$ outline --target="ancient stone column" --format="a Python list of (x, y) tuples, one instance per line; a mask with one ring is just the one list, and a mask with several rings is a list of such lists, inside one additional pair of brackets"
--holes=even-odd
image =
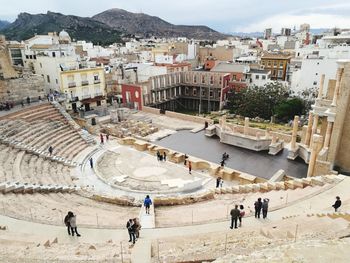
[(336, 76), (336, 83), (334, 91), (333, 98), (331, 106), (336, 106), (337, 102), (338, 95), (340, 83), (343, 71), (343, 67), (338, 66), (338, 68)]
[(315, 167), (317, 156), (322, 147), (323, 138), (321, 135), (315, 134), (314, 134), (312, 138), (312, 146), (310, 159), (308, 168), (307, 177), (313, 176), (314, 174)]
[(313, 121), (313, 117), (311, 112), (309, 113), (308, 124), (306, 132), (304, 144), (307, 146), (310, 146), (310, 141), (312, 129)]
[(244, 135), (248, 135), (249, 123), (249, 118), (247, 117), (245, 117), (244, 128)]
[(329, 146), (332, 130), (333, 126), (333, 122), (328, 121), (327, 126), (326, 134), (325, 136), (325, 140), (323, 146), (323, 148), (327, 149)]
[[(313, 135), (317, 133), (317, 129), (319, 116), (315, 114), (313, 120), (311, 135), (311, 139), (313, 136)], [(311, 140), (310, 143), (310, 149), (312, 146), (313, 140)]]
[(296, 142), (298, 129), (299, 121), (299, 116), (295, 116), (294, 118), (293, 125), (293, 130), (292, 134), (291, 147), (292, 151), (294, 149), (296, 149)]
[(325, 78), (325, 74), (322, 74), (321, 76), (319, 90), (318, 94), (318, 98), (321, 99), (323, 94), (324, 82)]

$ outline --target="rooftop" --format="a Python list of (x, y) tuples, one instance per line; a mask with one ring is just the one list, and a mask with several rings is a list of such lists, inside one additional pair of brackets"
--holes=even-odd
[(232, 63), (220, 62), (211, 69), (211, 72), (222, 72), (226, 73), (235, 72), (241, 72), (243, 73), (247, 67), (246, 65), (242, 64), (236, 64)]

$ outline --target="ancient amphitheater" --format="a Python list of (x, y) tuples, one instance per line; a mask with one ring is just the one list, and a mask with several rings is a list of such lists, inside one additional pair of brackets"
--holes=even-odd
[[(82, 130), (57, 102), (33, 105), (0, 117), (0, 227), (0, 262), (213, 262), (307, 262), (348, 262), (349, 233), (350, 181), (349, 177), (333, 172), (301, 178), (284, 177), (275, 181), (268, 180), (228, 168), (223, 169), (218, 165), (189, 155), (193, 171), (191, 175), (184, 164), (185, 154), (130, 137), (119, 139), (112, 137), (103, 144), (99, 144), (99, 137)], [(125, 226), (128, 218), (139, 217), (143, 226), (140, 237), (135, 246), (130, 246)], [(245, 204), (246, 212), (241, 229), (229, 230), (229, 213), (235, 204)], [(81, 238), (68, 236), (62, 220), (69, 209), (76, 213)], [(268, 219), (255, 219), (253, 213), (253, 203), (259, 197), (270, 199)], [(150, 194), (154, 202), (150, 215), (145, 215), (141, 202), (146, 194)], [(343, 204), (339, 213), (332, 208), (335, 196), (341, 196)], [(156, 159), (156, 151), (167, 154), (167, 162), (161, 162)], [(223, 188), (215, 188), (215, 180), (220, 175), (225, 181)], [(47, 152), (50, 145), (55, 149), (51, 155)], [(94, 168), (89, 167), (90, 157), (94, 162)]]

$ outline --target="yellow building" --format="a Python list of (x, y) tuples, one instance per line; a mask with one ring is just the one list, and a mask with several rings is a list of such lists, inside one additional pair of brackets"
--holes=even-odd
[(261, 57), (261, 64), (264, 68), (265, 69), (271, 71), (271, 79), (274, 80), (279, 80), (288, 81), (287, 76), (287, 70), (292, 56), (290, 53), (274, 52), (265, 52)]
[(64, 69), (60, 72), (61, 84), (61, 92), (66, 94), (66, 108), (75, 111), (82, 106), (85, 111), (89, 111), (106, 104), (106, 99), (104, 67), (93, 67), (92, 68)]

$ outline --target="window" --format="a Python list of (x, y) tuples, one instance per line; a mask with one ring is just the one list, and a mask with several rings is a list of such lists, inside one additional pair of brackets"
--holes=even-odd
[(210, 94), (209, 92), (211, 99), (213, 96), (213, 92), (214, 91), (210, 90)]
[(51, 76), (47, 75), (47, 82), (50, 83), (50, 77)]
[(202, 96), (205, 96), (205, 91), (206, 90), (202, 89)]
[(270, 66), (271, 68), (271, 62), (269, 60), (267, 64), (269, 68)]
[(317, 81), (315, 81), (314, 80), (313, 85), (317, 85)]
[(264, 75), (262, 75), (262, 80), (266, 80), (266, 76)]
[(56, 53), (54, 52), (52, 52), (52, 56), (55, 57), (56, 57)]
[(278, 72), (278, 77), (281, 78), (283, 77), (283, 72), (284, 71), (280, 70)]
[(318, 74), (319, 73), (315, 73), (316, 77)]
[(192, 92), (193, 96), (197, 96), (197, 89), (195, 87), (193, 90), (193, 94)]
[(280, 62), (279, 67), (283, 68), (283, 62)]
[(274, 67), (277, 67), (277, 63), (278, 62), (274, 61)]
[(94, 79), (95, 81), (99, 80), (99, 75), (98, 74), (94, 74)]
[(97, 100), (96, 104), (97, 106), (101, 106), (101, 101), (99, 100)]
[(210, 76), (210, 84), (213, 84), (214, 80), (213, 76)]
[(222, 82), (222, 77), (220, 77), (219, 79), (219, 83), (221, 86)]
[(185, 87), (185, 95), (189, 95), (189, 88), (187, 87)]
[(197, 81), (197, 79), (196, 75), (194, 75), (193, 82), (196, 83)]
[(202, 78), (202, 82), (204, 85), (205, 81), (205, 75), (203, 73)]
[(233, 75), (232, 78), (233, 81), (237, 80), (236, 79), (236, 75)]
[(259, 75), (255, 75), (255, 79), (259, 80), (257, 79), (259, 79)]

